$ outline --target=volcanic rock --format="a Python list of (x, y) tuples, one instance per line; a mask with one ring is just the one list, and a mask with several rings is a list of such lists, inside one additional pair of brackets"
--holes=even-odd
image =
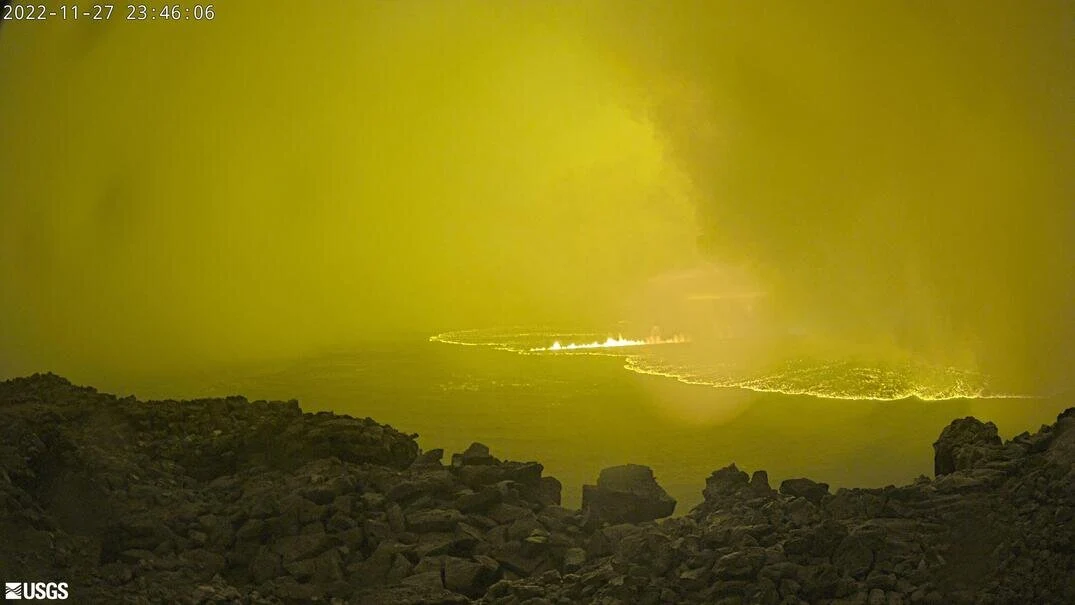
[(783, 481), (780, 486), (779, 493), (792, 497), (802, 497), (815, 504), (820, 504), (823, 497), (829, 494), (829, 487), (827, 483), (819, 483), (806, 478), (797, 478)]
[(939, 476), (972, 467), (975, 463), (992, 457), (1001, 444), (996, 425), (991, 422), (982, 422), (971, 416), (951, 422), (942, 432), (939, 438), (933, 445), (935, 453), (935, 475)]
[(735, 494), (749, 485), (749, 476), (746, 472), (740, 471), (734, 463), (728, 466), (713, 472), (706, 480), (706, 485), (703, 494), (706, 500), (716, 500), (723, 496)]
[(454, 454), (452, 460), (453, 466), (474, 465), (490, 465), (495, 464), (499, 461), (491, 455), (488, 446), (474, 441), (462, 454)]
[(420, 455), (413, 437), (372, 421), (328, 414), (303, 414), (296, 402), (252, 402), (240, 397), (189, 401), (145, 402), (98, 393), (50, 374), (0, 382), (0, 569), (10, 578), (63, 578), (71, 584), (74, 602), (241, 602), (261, 605), (304, 602), (377, 603), (870, 603), (1073, 603), (1075, 558), (1075, 408), (1062, 413), (1054, 424), (1002, 443), (993, 424), (965, 418), (948, 426), (936, 443), (937, 479), (920, 477), (908, 485), (829, 492), (825, 484), (792, 478), (773, 491), (764, 470), (748, 474), (732, 465), (716, 471), (705, 481), (704, 502), (684, 516), (664, 519), (675, 507), (646, 467), (631, 465), (604, 470), (595, 486), (584, 487), (584, 512), (557, 506), (560, 485), (535, 462), (498, 461), (482, 444), (471, 445), (446, 468), (436, 450)]
[(582, 509), (602, 522), (613, 523), (636, 523), (652, 520), (671, 515), (675, 508), (676, 502), (658, 485), (650, 468), (642, 465), (628, 464), (604, 469), (600, 472), (597, 485), (583, 485)]

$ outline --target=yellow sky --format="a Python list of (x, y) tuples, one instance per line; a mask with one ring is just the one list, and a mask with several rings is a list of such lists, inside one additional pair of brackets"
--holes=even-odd
[(1, 130), (4, 305), (8, 364), (17, 369), (59, 365), (181, 362), (188, 357), (225, 358), (288, 354), (377, 334), (518, 321), (615, 319), (618, 295), (650, 274), (693, 258), (695, 229), (682, 175), (670, 164), (652, 123), (631, 109), (626, 89), (588, 48), (578, 20), (560, 20), (555, 10), (478, 3), (394, 2), (326, 3), (317, 19), (297, 19), (286, 5), (239, 3), (218, 6), (215, 23), (88, 23), (8, 24), (0, 41), (0, 113), (25, 116)]
[(0, 338), (0, 372), (155, 366), (292, 354), (376, 335), (536, 321), (611, 322), (648, 279), (707, 261), (752, 271), (787, 322), (850, 341), (893, 343), (939, 356), (970, 357), (1030, 380), (1050, 380), (1071, 360), (1073, 289), (1075, 5), (1070, 1), (839, 3), (643, 2), (340, 1), (298, 11), (293, 4), (234, 2), (218, 5), (213, 23), (111, 22), (4, 23), (0, 34)]

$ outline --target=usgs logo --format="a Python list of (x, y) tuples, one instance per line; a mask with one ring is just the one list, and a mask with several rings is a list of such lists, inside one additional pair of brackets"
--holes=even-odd
[(64, 582), (57, 583), (53, 582), (5, 582), (5, 600), (66, 600), (68, 596), (68, 584)]

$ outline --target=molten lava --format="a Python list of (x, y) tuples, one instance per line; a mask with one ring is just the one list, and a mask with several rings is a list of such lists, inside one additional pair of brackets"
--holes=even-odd
[(622, 335), (617, 338), (608, 337), (604, 342), (576, 343), (563, 344), (556, 340), (549, 347), (530, 348), (530, 352), (548, 352), (613, 348), (684, 343), (688, 340), (680, 335), (676, 335), (671, 338), (665, 339), (656, 334), (642, 340), (624, 339)]

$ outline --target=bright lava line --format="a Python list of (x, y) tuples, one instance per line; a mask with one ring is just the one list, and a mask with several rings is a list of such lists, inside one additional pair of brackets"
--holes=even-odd
[(651, 338), (644, 340), (638, 340), (624, 339), (621, 335), (617, 338), (608, 337), (605, 342), (576, 343), (562, 344), (558, 341), (554, 341), (552, 345), (548, 347), (531, 348), (530, 352), (557, 351), (566, 351), (592, 349), (613, 348), (667, 344), (681, 343), (686, 342), (685, 338), (677, 335), (670, 339)]

